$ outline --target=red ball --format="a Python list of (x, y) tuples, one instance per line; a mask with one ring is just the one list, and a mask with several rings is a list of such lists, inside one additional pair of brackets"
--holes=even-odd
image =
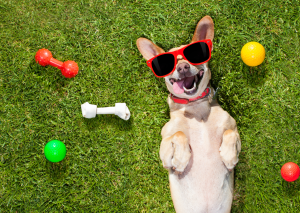
[(284, 164), (281, 169), (281, 175), (283, 179), (289, 182), (292, 182), (298, 179), (300, 175), (300, 170), (298, 165), (297, 164), (292, 162), (287, 162), (289, 163)]
[(62, 75), (63, 75), (67, 78), (71, 78), (76, 76), (78, 72), (79, 68), (76, 62), (72, 61), (67, 61), (65, 62), (64, 62), (62, 67), (61, 69)]
[(50, 60), (52, 57), (52, 53), (47, 49), (42, 49), (38, 50), (35, 56), (36, 62), (43, 66), (49, 65)]

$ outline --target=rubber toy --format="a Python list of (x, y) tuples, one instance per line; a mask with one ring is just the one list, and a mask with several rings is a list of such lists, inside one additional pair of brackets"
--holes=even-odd
[(66, 146), (61, 141), (57, 140), (52, 140), (47, 143), (44, 148), (44, 152), (46, 159), (50, 161), (51, 162), (56, 163), (61, 161), (65, 158), (66, 154)]
[(50, 66), (56, 67), (61, 70), (62, 75), (63, 75), (67, 78), (71, 78), (76, 76), (78, 73), (79, 68), (76, 62), (72, 61), (68, 61), (64, 62), (59, 61), (52, 57), (52, 53), (47, 49), (41, 49), (39, 50), (38, 50), (35, 56), (35, 58), (36, 62), (43, 66), (52, 65)]

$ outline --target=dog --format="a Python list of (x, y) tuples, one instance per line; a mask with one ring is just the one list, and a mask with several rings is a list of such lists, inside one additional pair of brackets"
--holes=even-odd
[[(169, 56), (164, 56), (163, 60), (173, 54), (175, 59), (173, 71), (167, 74), (162, 71), (161, 77), (164, 77), (167, 88), (170, 93), (167, 100), (170, 108), (170, 121), (166, 123), (161, 132), (162, 138), (159, 154), (164, 168), (168, 169), (171, 195), (176, 212), (181, 213), (201, 213), (230, 212), (233, 198), (234, 178), (234, 174), (233, 170), (238, 161), (238, 156), (241, 150), (241, 142), (237, 127), (236, 122), (227, 112), (222, 109), (213, 96), (214, 91), (210, 84), (211, 72), (208, 66), (208, 60), (201, 64), (194, 65), (185, 55), (188, 45), (183, 46), (169, 50)], [(210, 52), (213, 48), (212, 43), (214, 36), (214, 23), (210, 16), (205, 16), (197, 24), (192, 40), (191, 44), (205, 40), (206, 46), (210, 46)], [(157, 61), (150, 61), (157, 56), (166, 54), (165, 51), (146, 38), (139, 38), (137, 41), (137, 47), (152, 69)]]
[[(195, 65), (183, 55), (187, 49), (181, 50), (189, 45), (183, 45), (179, 47), (171, 49), (168, 53), (175, 53), (177, 50), (175, 61), (174, 70), (164, 77), (167, 88), (170, 93), (167, 100), (170, 108), (170, 121), (165, 124), (161, 132), (162, 138), (159, 154), (164, 168), (168, 169), (171, 195), (176, 212), (181, 213), (226, 213), (231, 211), (233, 197), (234, 179), (234, 174), (233, 170), (238, 161), (238, 156), (241, 150), (241, 143), (240, 138), (235, 120), (225, 111), (220, 106), (214, 96), (214, 90), (210, 85), (211, 73), (207, 61), (201, 64)], [(214, 37), (214, 24), (211, 16), (205, 16), (197, 24), (192, 40), (191, 45), (195, 42), (205, 40), (207, 46)], [(138, 49), (143, 56), (148, 61), (161, 54), (165, 55), (165, 51), (146, 38), (138, 38), (137, 43)], [(211, 42), (211, 45), (210, 51), (214, 48)], [(155, 66), (155, 63), (149, 66)]]

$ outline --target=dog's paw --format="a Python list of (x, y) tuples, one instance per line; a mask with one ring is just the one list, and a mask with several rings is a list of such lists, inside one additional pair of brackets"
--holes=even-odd
[(169, 138), (162, 142), (160, 151), (161, 159), (162, 159), (164, 168), (171, 169), (178, 173), (182, 173), (188, 164), (191, 156), (191, 152), (187, 137), (185, 135), (183, 132), (179, 131), (180, 132), (177, 132)]
[(182, 133), (183, 135), (178, 136), (178, 135), (175, 136), (173, 140), (174, 154), (172, 160), (172, 168), (177, 172), (182, 173), (188, 164), (191, 156), (191, 152), (190, 147), (188, 143), (188, 141), (185, 135)]
[(239, 158), (238, 160), (239, 148), (238, 150), (239, 139), (238, 135), (232, 130), (226, 130), (223, 135), (223, 141), (221, 146), (219, 150), (220, 151), (220, 155), (223, 162), (229, 171), (232, 171), (238, 162)]
[(222, 160), (224, 164), (230, 172), (231, 171), (232, 171), (234, 167), (235, 167), (238, 162), (238, 158), (237, 153), (234, 149), (235, 148), (230, 148), (227, 146), (221, 146), (219, 152), (220, 150), (220, 155)]

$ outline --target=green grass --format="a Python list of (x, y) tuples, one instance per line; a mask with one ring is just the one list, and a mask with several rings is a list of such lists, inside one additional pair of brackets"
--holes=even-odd
[[(137, 37), (146, 37), (166, 50), (190, 42), (197, 22), (205, 15), (211, 15), (215, 24), (214, 49), (210, 63), (213, 87), (219, 87), (219, 103), (236, 119), (242, 141), (242, 150), (235, 174), (235, 192), (232, 212), (298, 212), (300, 205), (300, 182), (287, 183), (280, 177), (280, 168), (285, 162), (293, 161), (300, 164), (299, 122), (300, 98), (299, 45), (300, 1), (244, 1), (230, 0), (157, 1), (139, 0), (135, 1), (69, 0), (62, 1), (32, 0), (0, 0), (0, 200), (0, 212), (174, 212), (168, 184), (167, 171), (163, 169), (158, 155), (161, 137), (160, 130), (170, 117), (166, 99), (168, 93), (162, 80), (154, 77), (135, 45)], [(48, 48), (57, 60), (75, 60), (81, 69), (75, 78), (65, 79), (57, 68), (38, 66), (34, 60), (34, 55), (39, 48)], [(84, 119), (81, 114), (80, 104), (87, 102), (104, 107), (112, 106), (117, 102), (126, 102), (131, 112), (130, 121), (124, 121), (113, 115), (99, 115), (93, 119)], [(266, 48), (266, 59), (260, 67), (248, 68), (240, 59), (240, 51), (243, 45), (250, 41), (260, 42)], [(44, 144), (53, 139), (61, 140), (67, 146), (67, 157), (61, 163), (53, 164), (46, 161), (43, 152)]]

